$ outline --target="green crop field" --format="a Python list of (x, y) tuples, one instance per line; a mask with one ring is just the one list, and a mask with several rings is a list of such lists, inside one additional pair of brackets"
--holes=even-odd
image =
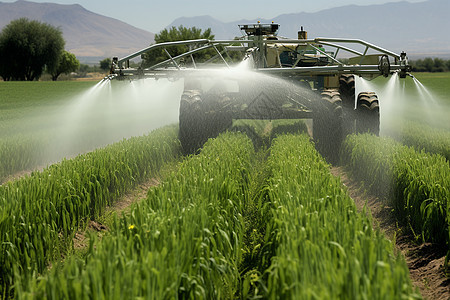
[[(441, 73), (413, 73), (414, 76), (435, 96), (446, 104), (450, 105), (450, 72), (443, 72)], [(409, 77), (404, 79), (400, 79), (400, 81), (405, 83), (405, 90), (415, 90), (415, 85), (413, 80)], [(382, 77), (375, 78), (375, 83), (381, 86), (385, 85), (388, 80)]]
[[(228, 133), (207, 142), (199, 155), (188, 157), (166, 181), (149, 191), (147, 198), (133, 207), (129, 215), (116, 219), (110, 233), (101, 240), (93, 240), (84, 259), (72, 258), (37, 279), (29, 275), (30, 266), (14, 274), (15, 296), (22, 299), (31, 297), (59, 299), (93, 298), (97, 299), (142, 298), (162, 299), (169, 298), (222, 299), (240, 298), (301, 299), (314, 295), (320, 298), (366, 298), (375, 299), (419, 298), (409, 280), (405, 260), (395, 254), (391, 243), (378, 231), (372, 229), (370, 218), (366, 214), (357, 212), (354, 204), (342, 188), (342, 184), (329, 173), (328, 165), (317, 152), (307, 136), (286, 135), (275, 138), (269, 157), (257, 155), (250, 140), (242, 134)], [(33, 266), (33, 256), (23, 262)], [(294, 164), (297, 168), (292, 169), (285, 166)]]
[(450, 72), (446, 72), (442, 73), (418, 73), (414, 75), (421, 83), (431, 91), (436, 94), (436, 96), (445, 101), (450, 105)]
[(113, 87), (94, 88), (96, 82), (0, 82), (0, 109), (1, 113), (0, 126), (0, 183), (11, 174), (25, 170), (31, 170), (37, 167), (43, 168), (50, 163), (107, 145), (125, 138), (142, 135), (153, 129), (177, 122), (178, 106), (179, 99), (161, 100), (162, 96), (154, 99), (145, 95), (144, 99), (133, 101), (126, 97), (126, 92), (131, 93), (131, 90), (121, 91), (130, 87), (130, 83), (118, 84)]
[[(359, 211), (340, 180), (330, 173), (330, 166), (316, 149), (305, 122), (301, 120), (234, 120), (232, 130), (207, 141), (199, 153), (182, 157), (177, 127), (178, 99), (164, 98), (168, 95), (179, 95), (180, 84), (161, 81), (149, 91), (160, 95), (163, 101), (145, 94), (141, 100), (131, 97), (135, 83), (117, 82), (99, 91), (93, 89), (95, 82), (69, 82), (0, 82), (0, 299), (188, 299), (421, 299), (419, 291), (413, 286), (405, 259), (377, 227), (367, 211)], [(343, 145), (340, 164), (370, 192), (388, 202), (402, 230), (413, 235), (416, 243), (432, 243), (443, 249), (450, 249), (449, 125), (420, 121), (421, 109), (403, 99), (397, 99), (404, 114), (390, 112), (396, 118), (384, 132), (385, 137), (362, 134), (348, 136)], [(160, 183), (148, 189), (146, 196), (122, 213), (112, 215), (106, 231), (100, 234), (89, 233), (83, 249), (76, 249), (73, 239), (93, 221), (99, 223), (106, 208), (138, 185), (168, 170)], [(450, 73), (436, 74), (417, 74), (417, 78), (439, 99), (444, 99), (436, 116), (444, 115), (450, 104), (448, 100)], [(407, 78), (405, 88), (415, 91), (412, 79)], [(441, 272), (449, 271), (448, 258), (443, 264)], [(379, 78), (374, 83), (382, 85), (385, 79)], [(32, 171), (22, 177), (17, 172)]]

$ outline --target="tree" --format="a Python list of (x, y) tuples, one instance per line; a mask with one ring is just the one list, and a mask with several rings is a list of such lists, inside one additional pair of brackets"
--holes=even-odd
[(439, 58), (435, 58), (434, 61), (434, 65), (432, 69), (432, 72), (444, 72), (445, 68), (445, 64), (444, 60)]
[[(202, 33), (202, 30), (195, 27), (187, 28), (181, 25), (177, 28), (174, 26), (169, 29), (163, 29), (160, 33), (155, 35), (155, 43), (159, 43), (177, 41), (188, 40), (203, 39), (214, 40), (210, 27)], [(163, 49), (155, 49), (143, 55), (143, 65), (147, 66), (167, 60), (169, 57)], [(174, 57), (190, 50), (189, 45), (178, 45), (176, 46), (171, 46), (168, 50), (171, 56)], [(210, 49), (196, 53), (194, 56), (197, 61), (204, 61), (214, 56), (216, 53), (214, 49)]]
[(6, 26), (2, 31), (0, 35), (0, 75), (5, 80), (26, 80), (31, 81), (39, 79), (43, 72), (45, 67), (51, 70), (55, 69), (59, 62), (65, 43), (61, 31), (53, 26), (35, 21), (31, 21), (25, 18), (21, 18), (13, 21)]
[(432, 58), (428, 57), (424, 59), (419, 59), (415, 61), (411, 61), (412, 69), (413, 72), (445, 72), (450, 71), (450, 60), (446, 60), (439, 58)]
[(426, 71), (428, 72), (432, 72), (434, 66), (434, 62), (432, 58), (428, 57), (423, 60), (423, 65)]
[(54, 70), (49, 70), (50, 75), (51, 74), (53, 82), (54, 81), (56, 81), (59, 76), (63, 73), (65, 74), (69, 74), (70, 72), (74, 72), (78, 70), (80, 66), (80, 62), (78, 60), (75, 55), (65, 50), (64, 50), (61, 55), (59, 59), (59, 62), (57, 66)]
[(104, 70), (105, 71), (109, 71), (111, 67), (112, 62), (111, 59), (112, 58), (106, 58), (100, 61), (100, 69)]

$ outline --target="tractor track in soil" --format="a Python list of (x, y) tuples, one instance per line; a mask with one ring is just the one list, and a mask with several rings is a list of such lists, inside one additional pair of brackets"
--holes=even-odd
[(410, 277), (413, 285), (419, 289), (422, 296), (426, 299), (450, 299), (450, 278), (445, 277), (443, 267), (445, 258), (446, 250), (429, 243), (418, 244), (414, 242), (414, 238), (404, 233), (392, 213), (392, 209), (385, 200), (381, 199), (362, 188), (360, 183), (352, 178), (343, 167), (332, 167), (331, 172), (335, 177), (340, 177), (342, 183), (346, 188), (350, 196), (354, 201), (359, 211), (363, 211), (365, 205), (370, 211), (374, 225), (382, 231), (391, 240), (395, 240), (396, 249), (402, 253), (407, 263), (410, 273)]
[(153, 177), (140, 184), (132, 190), (122, 196), (110, 206), (106, 207), (104, 212), (99, 220), (90, 220), (87, 227), (85, 231), (78, 231), (74, 236), (73, 240), (74, 246), (74, 250), (80, 250), (84, 249), (88, 246), (89, 240), (88, 242), (87, 232), (90, 231), (97, 232), (97, 236), (100, 237), (104, 235), (109, 229), (106, 225), (101, 223), (101, 219), (107, 216), (114, 214), (120, 215), (123, 213), (127, 213), (130, 209), (132, 204), (136, 203), (146, 198), (148, 190), (153, 187), (159, 186), (160, 182), (160, 178)]

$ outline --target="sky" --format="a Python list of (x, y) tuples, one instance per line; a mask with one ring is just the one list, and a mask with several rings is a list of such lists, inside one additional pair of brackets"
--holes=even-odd
[[(398, 0), (297, 0), (272, 1), (262, 0), (258, 1), (234, 0), (219, 1), (203, 0), (118, 0), (32, 0), (32, 2), (49, 2), (61, 4), (79, 4), (88, 10), (106, 16), (118, 19), (136, 27), (155, 33), (157, 33), (168, 25), (178, 17), (188, 17), (208, 15), (221, 21), (228, 22), (236, 21), (244, 19), (255, 19), (259, 18), (268, 19), (273, 18), (281, 14), (305, 12), (315, 12), (329, 8), (353, 4), (361, 5), (381, 4), (389, 2), (398, 2)], [(422, 2), (426, 0), (406, 0), (409, 2)], [(0, 2), (14, 2), (17, 0), (0, 0)]]

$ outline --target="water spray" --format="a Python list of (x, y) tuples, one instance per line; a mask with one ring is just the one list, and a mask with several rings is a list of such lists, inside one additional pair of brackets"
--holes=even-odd
[[(147, 78), (188, 79), (200, 82), (201, 89), (193, 89), (186, 85), (180, 99), (179, 123), (181, 145), (194, 150), (209, 138), (215, 136), (235, 120), (240, 119), (313, 119), (313, 135), (322, 150), (336, 153), (345, 135), (354, 132), (371, 132), (378, 135), (380, 120), (378, 96), (372, 91), (364, 90), (355, 96), (355, 76), (371, 79), (381, 76), (388, 77), (405, 78), (411, 70), (405, 52), (398, 54), (362, 40), (335, 38), (308, 38), (302, 27), (298, 39), (290, 39), (276, 35), (280, 25), (275, 23), (267, 24), (258, 23), (238, 26), (245, 33), (242, 37), (232, 40), (211, 40), (203, 39), (168, 42), (155, 44), (120, 59), (116, 57), (112, 59), (111, 74), (117, 76), (108, 78), (117, 80), (126, 79), (134, 80)], [(130, 60), (143, 54), (157, 49), (168, 57), (162, 62), (147, 62), (147, 68), (130, 68)], [(224, 58), (230, 58), (227, 51), (240, 51), (243, 58), (238, 68), (229, 68), (232, 63)], [(201, 61), (201, 53), (207, 49), (209, 58), (213, 50), (217, 54), (210, 59)], [(234, 80), (238, 88), (230, 91), (225, 83), (229, 79)], [(340, 51), (354, 56), (344, 60), (337, 56)], [(220, 71), (233, 69), (240, 76), (231, 76)], [(182, 45), (187, 49), (184, 53), (173, 51)], [(193, 149), (189, 144), (196, 144)], [(362, 45), (363, 51), (358, 50)]]

